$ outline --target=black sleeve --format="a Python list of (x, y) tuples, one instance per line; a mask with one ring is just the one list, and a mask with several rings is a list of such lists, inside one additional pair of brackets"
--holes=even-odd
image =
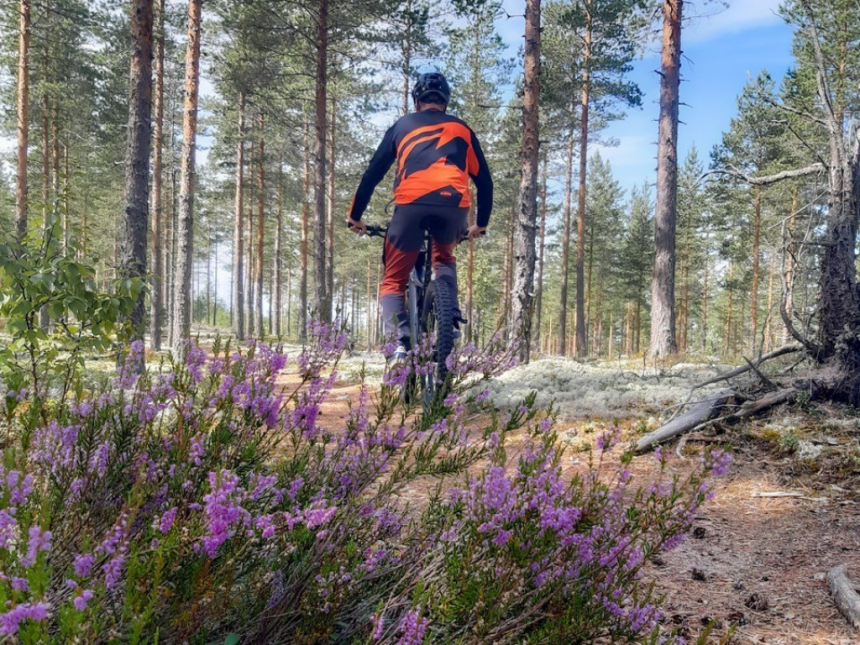
[(394, 127), (392, 126), (387, 132), (371, 160), (368, 167), (363, 176), (353, 200), (350, 210), (349, 217), (356, 221), (360, 220), (369, 203), (375, 188), (383, 179), (396, 158), (396, 151), (394, 137)]
[(493, 206), (493, 193), (494, 189), (492, 177), (487, 163), (477, 137), (473, 131), (472, 136), (472, 145), (478, 164), (478, 174), (470, 175), (476, 187), (477, 195), (477, 207), (476, 222), (478, 226), (485, 227), (488, 225)]

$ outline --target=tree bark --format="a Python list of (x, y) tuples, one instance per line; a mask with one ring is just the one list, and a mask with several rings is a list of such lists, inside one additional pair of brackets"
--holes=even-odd
[(304, 343), (307, 339), (308, 317), (309, 249), (310, 190), (310, 143), (309, 128), (306, 126), (305, 135), (304, 159), (303, 194), (303, 205), (301, 231), (300, 286), (300, 299), (298, 323), (299, 327), (299, 342)]
[(331, 123), (329, 157), (328, 197), (327, 204), (326, 267), (326, 291), (329, 295), (334, 293), (334, 252), (335, 188), (335, 166), (336, 144), (336, 98), (331, 96)]
[(29, 126), (28, 114), (29, 104), (29, 62), (31, 15), (31, 0), (19, 0), (19, 42), (17, 68), (17, 112), (16, 117), (17, 145), (16, 204), (16, 231), (19, 239), (23, 239), (27, 229), (28, 215), (28, 201), (29, 197), (27, 169)]
[(761, 204), (761, 185), (754, 188), (755, 193), (754, 200), (754, 207), (752, 265), (751, 298), (751, 331), (750, 352), (753, 356), (756, 351), (756, 345), (758, 325), (758, 309), (760, 261)]
[(326, 275), (326, 169), (327, 91), (328, 17), (329, 0), (319, 0), (317, 19), (316, 101), (315, 106), (315, 127), (316, 131), (314, 181), (315, 202), (314, 217), (314, 308), (316, 316), (323, 321), (329, 321), (331, 316), (331, 305), (330, 296), (327, 292)]
[(520, 359), (526, 362), (530, 359), (532, 315), (536, 258), (535, 238), (537, 218), (537, 180), (539, 161), (539, 93), (541, 6), (540, 0), (527, 0), (525, 10), (525, 29), (522, 163), (513, 245), (514, 263), (511, 326), (511, 339), (519, 342)]
[(589, 99), (590, 89), (590, 64), (592, 40), (592, 27), (591, 4), (590, 0), (584, 3), (584, 8), (586, 12), (586, 26), (583, 56), (583, 78), (581, 94), (581, 121), (577, 231), (576, 284), (576, 340), (575, 349), (577, 357), (584, 357), (587, 353), (587, 343), (585, 321), (584, 294), (584, 250), (587, 173)]
[(153, 168), (151, 203), (151, 221), (152, 255), (151, 265), (152, 283), (150, 301), (150, 345), (156, 351), (161, 349), (161, 340), (163, 320), (163, 276), (164, 254), (162, 235), (163, 206), (162, 202), (163, 184), (163, 136), (164, 114), (164, 85), (165, 35), (164, 0), (155, 0), (154, 15), (155, 22), (154, 31), (154, 125), (152, 158)]
[(652, 288), (651, 333), (649, 353), (653, 360), (677, 353), (675, 333), (675, 249), (677, 206), (677, 134), (678, 128), (681, 38), (681, 25), (683, 0), (665, 0), (663, 7), (663, 23), (657, 180), (657, 192), (655, 222), (655, 264)]
[(193, 232), (197, 127), (198, 107), (202, 0), (188, 0), (188, 35), (185, 76), (185, 92), (183, 126), (183, 141), (181, 161), (180, 208), (178, 220), (175, 288), (173, 326), (173, 345), (175, 353), (183, 355), (186, 348), (186, 342), (190, 337), (191, 307), (191, 285), (193, 254)]
[[(564, 222), (563, 229), (561, 275), (560, 309), (558, 334), (560, 339), (559, 352), (561, 356), (566, 356), (567, 316), (567, 312), (570, 248), (570, 243), (572, 223), (573, 158), (574, 146), (574, 137), (572, 126), (567, 148), (566, 163), (565, 190), (563, 208), (563, 216)], [(573, 117), (573, 110), (571, 106), (571, 120)]]
[(255, 306), (256, 338), (263, 338), (265, 334), (264, 329), (263, 301), (264, 253), (265, 192), (265, 118), (261, 112), (259, 119), (260, 128), (258, 154), (258, 185), (257, 204), (258, 208), (256, 228), (255, 277)]
[(245, 124), (245, 92), (240, 91), (238, 99), (238, 118), (236, 176), (234, 219), (233, 260), (232, 290), (233, 322), (233, 330), (238, 340), (245, 340), (244, 246), (244, 146)]
[(538, 252), (537, 286), (536, 291), (535, 320), (534, 346), (536, 351), (540, 352), (541, 331), (543, 303), (544, 264), (545, 254), (546, 223), (547, 207), (547, 175), (548, 155), (544, 154), (543, 158), (541, 180), (541, 193), (540, 232)]
[(274, 245), (274, 285), (272, 291), (274, 315), (270, 320), (270, 330), (276, 338), (280, 338), (282, 334), (282, 294), (283, 286), (282, 282), (283, 264), (282, 260), (283, 248), (283, 161), (280, 160), (278, 166), (277, 207), (276, 225)]
[[(144, 279), (147, 268), (147, 231), (149, 223), (148, 199), (149, 195), (149, 161), (151, 148), (153, 0), (132, 0), (131, 28), (133, 44), (130, 71), (129, 111), (125, 163), (125, 212), (121, 267), (121, 275), (127, 279)], [(133, 308), (129, 321), (132, 327), (132, 339), (141, 341), (144, 335), (145, 289), (141, 289)]]

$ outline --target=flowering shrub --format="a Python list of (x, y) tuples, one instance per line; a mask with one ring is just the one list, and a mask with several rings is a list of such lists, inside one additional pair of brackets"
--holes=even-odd
[[(710, 489), (704, 478), (722, 465), (712, 458), (687, 482), (658, 483), (648, 491), (630, 492), (627, 475), (605, 482), (599, 466), (569, 484), (561, 478), (559, 450), (549, 417), (538, 415), (531, 398), (511, 414), (501, 415), (487, 406), (488, 393), (475, 383), (498, 374), (511, 364), (502, 352), (466, 348), (450, 361), (452, 376), (444, 398), (425, 408), (400, 403), (401, 376), (391, 375), (374, 396), (363, 386), (341, 428), (320, 423), (345, 338), (325, 325), (315, 324), (310, 345), (295, 361), (300, 383), (288, 389), (278, 380), (288, 361), (278, 348), (257, 344), (243, 355), (218, 342), (210, 353), (190, 344), (180, 362), (138, 374), (143, 345), (132, 344), (126, 364), (103, 389), (37, 405), (28, 396), (6, 396), (6, 441), (0, 457), (0, 637), (23, 643), (209, 643), (240, 634), (243, 643), (390, 642), (569, 642), (571, 634), (639, 636), (652, 630), (659, 611), (638, 583), (642, 561), (680, 538)], [(423, 513), (410, 508), (401, 495), (409, 482), (432, 491)], [(527, 426), (532, 440), (515, 460), (507, 454), (506, 435)], [(449, 493), (448, 482), (480, 467), (486, 468)]]
[(659, 600), (642, 581), (642, 568), (650, 556), (673, 549), (687, 534), (701, 504), (714, 494), (709, 478), (725, 474), (729, 457), (717, 449), (703, 457), (699, 468), (684, 480), (666, 475), (667, 454), (657, 451), (661, 477), (645, 488), (632, 488), (629, 464), (633, 452), (624, 453), (620, 469), (605, 475), (604, 458), (619, 440), (616, 429), (598, 438), (598, 460), (592, 461), (586, 473), (564, 480), (560, 464), (562, 453), (549, 416), (535, 421), (533, 409), (526, 405), (518, 410), (511, 423), (527, 422), (530, 438), (514, 457), (505, 447), (504, 434), (489, 435), (490, 463), (480, 475), (470, 477), (463, 488), (453, 488), (447, 497), (436, 498), (423, 519), (431, 545), (423, 555), (404, 594), (374, 617), (375, 637), (379, 643), (422, 643), (425, 633), (433, 633), (432, 642), (529, 643), (614, 642), (683, 643), (683, 639), (659, 632)]

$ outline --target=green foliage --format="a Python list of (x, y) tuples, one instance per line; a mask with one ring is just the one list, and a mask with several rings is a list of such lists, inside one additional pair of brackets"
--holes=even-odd
[(123, 323), (143, 285), (139, 279), (116, 280), (110, 293), (100, 290), (95, 279), (96, 270), (86, 259), (77, 259), (82, 250), (71, 240), (66, 245), (59, 219), (52, 211), (47, 217), (46, 226), (32, 227), (22, 242), (8, 241), (0, 245), (0, 315), (5, 321), (5, 330), (11, 339), (0, 347), (0, 376), (14, 391), (26, 386), (39, 393), (57, 377), (62, 377), (63, 394), (87, 354), (109, 351), (113, 340), (122, 335)]

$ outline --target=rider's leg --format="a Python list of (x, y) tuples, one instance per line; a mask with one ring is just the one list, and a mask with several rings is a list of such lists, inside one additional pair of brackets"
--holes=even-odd
[(383, 250), (384, 273), (380, 291), (383, 317), (383, 328), (386, 338), (394, 337), (398, 343), (408, 350), (411, 346), (409, 319), (405, 304), (405, 294), (410, 274), (418, 258), (423, 240), (423, 231), (420, 226), (419, 213), (407, 207), (398, 206), (390, 223)]
[(455, 324), (463, 318), (459, 307), (456, 259), (454, 252), (467, 226), (468, 208), (440, 208), (435, 211), (431, 230), (434, 239), (433, 252), (433, 268), (436, 279), (448, 282), (452, 288), (454, 296), (454, 310)]

